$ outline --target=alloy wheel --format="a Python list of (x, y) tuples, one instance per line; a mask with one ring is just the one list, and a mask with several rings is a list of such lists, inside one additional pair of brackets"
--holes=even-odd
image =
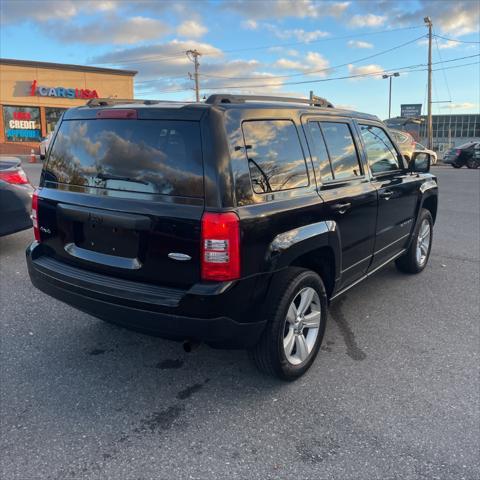
[(422, 221), (417, 238), (416, 253), (416, 259), (419, 266), (423, 266), (426, 262), (429, 250), (431, 237), (431, 227), (429, 222), (426, 218)]
[(305, 287), (297, 293), (290, 305), (286, 315), (283, 341), (284, 353), (289, 363), (296, 365), (303, 363), (308, 357), (312, 351), (316, 342), (319, 331), (321, 316), (321, 307), (319, 295), (313, 287)]

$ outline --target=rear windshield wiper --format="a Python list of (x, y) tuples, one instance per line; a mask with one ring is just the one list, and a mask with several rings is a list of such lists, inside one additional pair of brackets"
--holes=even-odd
[(114, 180), (131, 182), (138, 183), (146, 185), (149, 185), (149, 183), (145, 181), (132, 178), (125, 176), (121, 176), (103, 173), (99, 173), (96, 177), (102, 180)]

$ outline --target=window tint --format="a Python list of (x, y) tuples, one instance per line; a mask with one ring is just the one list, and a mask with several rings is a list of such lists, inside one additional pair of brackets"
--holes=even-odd
[(373, 174), (383, 172), (395, 170), (400, 168), (398, 156), (396, 151), (392, 143), (386, 134), (384, 130), (378, 127), (367, 125), (360, 125), (362, 136), (365, 146), (368, 162), (371, 170)]
[(253, 190), (257, 193), (264, 193), (295, 188), (308, 186), (309, 182), (305, 161), (294, 122), (287, 120), (279, 120), (265, 121), (247, 121), (242, 124), (249, 167)]
[(108, 120), (71, 120), (62, 122), (50, 152), (45, 174), (48, 180), (75, 185), (158, 194), (186, 196), (203, 196), (203, 168), (201, 150), (200, 128), (197, 122), (148, 120)]
[(310, 137), (312, 141), (310, 147), (315, 166), (320, 168), (320, 177), (323, 182), (333, 180), (333, 175), (324, 139), (318, 122), (308, 122), (308, 128), (310, 133)]
[(321, 122), (321, 126), (329, 154), (333, 175), (336, 180), (361, 176), (362, 174), (355, 146), (349, 126), (343, 123), (331, 123)]

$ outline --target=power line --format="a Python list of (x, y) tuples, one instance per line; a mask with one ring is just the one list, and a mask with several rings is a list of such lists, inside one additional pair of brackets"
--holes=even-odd
[[(423, 26), (412, 26), (393, 29), (387, 29), (379, 31), (354, 34), (349, 35), (325, 38), (314, 41), (305, 41), (277, 44), (273, 44), (255, 47), (248, 47), (237, 49), (222, 50), (222, 53), (233, 53), (245, 51), (252, 51), (280, 47), (287, 47), (303, 45), (313, 45), (327, 41), (332, 41), (358, 37), (372, 36), (380, 34), (421, 28)], [(185, 57), (186, 50), (182, 50), (177, 52), (172, 52), (172, 55), (166, 55), (162, 57), (154, 58), (149, 58), (142, 60), (135, 61), (135, 59), (122, 59), (112, 62), (95, 62), (95, 64), (106, 64), (113, 65), (134, 63), (139, 64), (152, 62), (165, 61), (175, 58)], [(203, 51), (201, 55), (206, 56), (218, 55), (219, 52), (208, 52)]]
[[(294, 85), (301, 84), (314, 83), (321, 82), (327, 79), (311, 79), (309, 80), (300, 81), (294, 82), (270, 83), (266, 84), (257, 84), (245, 86), (233, 86), (227, 85), (223, 88), (252, 88), (267, 87), (287, 85)], [(376, 75), (393, 70), (400, 70), (409, 68), (413, 68), (427, 66), (424, 64), (419, 64), (417, 65), (413, 65), (409, 67), (405, 67), (386, 69), (382, 71), (374, 73)], [(480, 54), (476, 54), (474, 55), (466, 56), (455, 59), (446, 60), (445, 62), (434, 62), (431, 64), (447, 63), (464, 59), (476, 57), (480, 56)], [(354, 76), (338, 77), (336, 78), (353, 78), (359, 75), (365, 75), (363, 74), (359, 74)], [(264, 80), (263, 78), (260, 80)], [(207, 88), (203, 88), (204, 90)]]
[[(362, 62), (385, 54), (416, 42), (421, 39), (425, 37), (425, 35), (421, 36), (407, 42), (398, 45), (383, 51), (355, 60), (351, 61), (341, 64), (317, 70), (312, 70), (304, 71), (300, 73), (279, 75), (275, 75), (268, 78), (288, 78), (307, 75), (307, 74), (318, 73), (334, 69), (343, 67), (348, 65)], [(252, 76), (246, 77), (239, 77), (225, 76), (205, 74), (201, 74), (201, 76), (212, 78), (221, 78), (239, 80), (252, 79)]]
[[(467, 56), (457, 57), (452, 59), (439, 61), (440, 62), (432, 62), (432, 65), (437, 65), (441, 64), (454, 62), (471, 58), (479, 57), (480, 54), (473, 54)], [(402, 67), (395, 67), (384, 69), (381, 73), (392, 71), (403, 70), (428, 66), (424, 63), (420, 63)], [(266, 86), (278, 86), (291, 84), (295, 84), (295, 82), (291, 82), (287, 83), (280, 83), (274, 84), (258, 85), (259, 87)], [(267, 78), (263, 77), (259, 78), (251, 77), (246, 78), (252, 80), (259, 80), (263, 81), (277, 77), (272, 76)], [(162, 77), (166, 80), (174, 79), (179, 78), (183, 78), (187, 79), (186, 74), (181, 76), (167, 77)], [(153, 79), (151, 80), (145, 80), (137, 83), (142, 84), (153, 83), (158, 81), (158, 79)], [(297, 83), (304, 83), (315, 82), (316, 79), (303, 81)], [(185, 91), (188, 89), (181, 89), (175, 91)], [(330, 67), (333, 68), (339, 68), (337, 67)], [(365, 74), (358, 74), (361, 75), (367, 75)], [(302, 75), (306, 76), (305, 74)]]
[[(451, 101), (452, 99), (450, 90), (446, 74), (444, 69), (440, 69), (442, 70), (445, 83), (448, 94), (449, 100)], [(435, 35), (435, 42), (438, 56), (441, 62), (443, 60), (441, 55), (440, 50), (438, 43), (437, 37)]]
[(373, 36), (378, 34), (387, 33), (406, 30), (418, 29), (423, 27), (423, 25), (418, 25), (416, 26), (404, 27), (393, 29), (387, 29), (379, 31), (372, 32), (368, 32), (357, 34), (353, 34), (341, 36), (324, 38), (314, 41), (303, 41), (279, 44), (274, 44), (255, 47), (248, 47), (237, 49), (225, 50), (224, 53), (231, 53), (243, 51), (249, 51), (258, 50), (281, 47), (289, 47), (303, 45), (314, 45), (320, 43), (337, 40), (352, 38), (369, 36)]
[[(404, 70), (409, 69), (408, 73), (424, 72), (428, 68), (420, 68), (410, 69), (415, 67), (422, 66), (420, 65), (413, 65), (411, 66), (399, 67), (381, 71), (336, 77), (331, 77), (323, 79), (311, 80), (299, 82), (291, 82), (280, 84), (250, 85), (241, 85), (237, 86), (225, 85), (221, 85), (213, 87), (203, 87), (202, 90), (211, 90), (234, 89), (257, 88), (287, 85), (293, 85), (309, 83), (318, 83), (339, 80), (359, 78), (372, 77), (381, 75), (384, 73), (395, 70)], [(158, 91), (155, 93), (174, 93), (192, 91), (192, 88), (184, 88), (182, 89), (166, 90)], [(478, 61), (448, 67), (444, 67), (445, 70), (459, 68), (474, 65), (480, 65)], [(441, 69), (433, 69), (432, 72), (438, 71)]]
[(461, 40), (453, 39), (446, 37), (440, 35), (434, 34), (435, 37), (448, 41), (459, 43), (472, 44), (480, 44), (480, 42), (478, 41), (465, 41)]
[[(303, 76), (307, 74), (317, 73), (343, 67), (348, 65), (362, 62), (404, 47), (417, 41), (424, 37), (424, 35), (421, 36), (409, 41), (395, 46), (383, 51), (358, 59), (341, 64), (321, 69), (304, 71), (299, 73), (278, 75), (271, 76), (268, 78), (287, 78), (299, 76)], [(199, 73), (199, 76), (209, 78), (220, 78), (236, 80), (255, 80), (255, 77), (249, 76), (240, 77), (205, 74), (206, 73)], [(185, 78), (185, 74), (175, 76), (169, 76), (170, 79)], [(187, 53), (188, 52), (183, 52), (182, 57)], [(263, 80), (263, 78), (259, 78), (259, 80)], [(140, 61), (135, 63), (141, 63)]]

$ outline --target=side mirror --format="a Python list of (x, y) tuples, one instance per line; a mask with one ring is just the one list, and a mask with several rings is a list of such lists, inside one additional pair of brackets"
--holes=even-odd
[(409, 168), (410, 172), (423, 173), (427, 173), (430, 171), (430, 167), (431, 161), (430, 154), (423, 152), (417, 151), (412, 154), (412, 158), (410, 161)]
[(45, 160), (45, 155), (44, 154), (40, 154), (40, 158), (42, 161)]

